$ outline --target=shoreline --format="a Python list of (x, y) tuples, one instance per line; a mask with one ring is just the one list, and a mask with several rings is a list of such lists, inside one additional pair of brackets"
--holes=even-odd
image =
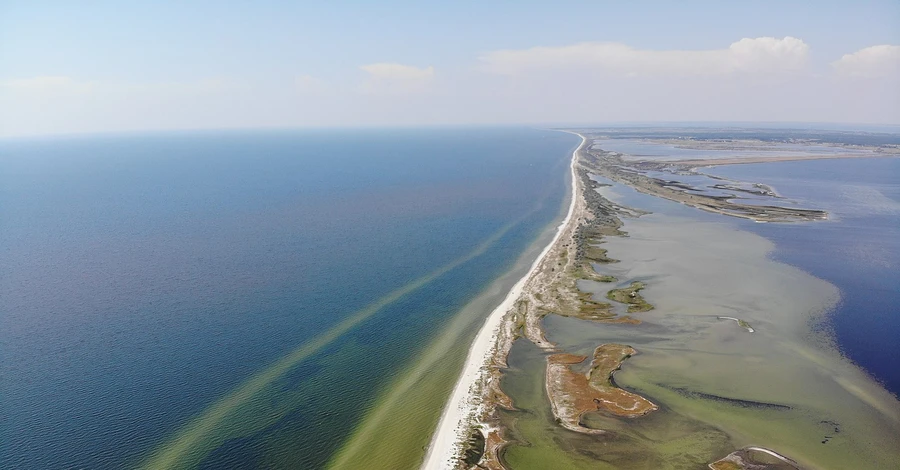
[(507, 314), (514, 308), (517, 300), (522, 297), (526, 283), (536, 274), (543, 260), (560, 239), (566, 227), (572, 222), (578, 196), (577, 175), (575, 169), (579, 152), (589, 140), (581, 134), (571, 133), (583, 139), (573, 152), (569, 168), (572, 179), (571, 184), (570, 204), (566, 215), (558, 227), (553, 238), (537, 257), (525, 275), (517, 281), (504, 299), (490, 314), (477, 334), (470, 348), (462, 371), (444, 408), (420, 469), (454, 469), (462, 451), (461, 445), (465, 442), (470, 426), (474, 425), (483, 403), (475, 401), (480, 389), (490, 375), (489, 364), (496, 354)]

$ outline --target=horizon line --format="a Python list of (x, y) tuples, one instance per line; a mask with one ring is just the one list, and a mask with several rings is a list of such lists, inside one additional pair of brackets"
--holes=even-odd
[(265, 131), (388, 130), (417, 129), (492, 128), (525, 128), (555, 130), (561, 129), (614, 128), (714, 128), (718, 127), (731, 128), (798, 130), (818, 130), (844, 132), (859, 132), (893, 134), (900, 133), (900, 123), (868, 123), (817, 121), (706, 121), (688, 120), (682, 121), (611, 121), (570, 123), (565, 122), (531, 123), (470, 123), (362, 125), (284, 126), (240, 126), (173, 128), (152, 128), (50, 133), (37, 133), (0, 135), (0, 141), (89, 137), (107, 137), (154, 134), (170, 134), (216, 132)]

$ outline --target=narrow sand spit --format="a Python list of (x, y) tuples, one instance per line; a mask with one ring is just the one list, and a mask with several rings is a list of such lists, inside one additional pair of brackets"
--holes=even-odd
[(481, 403), (479, 390), (490, 374), (490, 362), (494, 356), (507, 312), (514, 308), (518, 299), (523, 295), (525, 286), (528, 280), (535, 275), (542, 261), (561, 237), (564, 230), (573, 218), (577, 197), (577, 176), (575, 169), (578, 153), (588, 140), (583, 136), (579, 135), (583, 140), (573, 153), (570, 168), (572, 179), (572, 191), (570, 205), (566, 216), (559, 226), (553, 239), (542, 251), (529, 270), (513, 287), (501, 304), (493, 310), (478, 333), (470, 349), (461, 374), (444, 409), (421, 468), (425, 470), (440, 469), (454, 469), (457, 465), (462, 443), (467, 439), (467, 432), (480, 414)]

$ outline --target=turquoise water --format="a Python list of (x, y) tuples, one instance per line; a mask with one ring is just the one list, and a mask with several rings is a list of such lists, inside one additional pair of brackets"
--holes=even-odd
[[(265, 392), (244, 402), (256, 420), (198, 456), (201, 468), (256, 466), (290, 453), (293, 462), (307, 469), (323, 465), (371, 405), (375, 395), (441, 330), (464, 303), (509, 267), (545, 226), (557, 216), (566, 193), (564, 174), (577, 137), (562, 133), (520, 129), (448, 129), (290, 132), (217, 132), (0, 141), (0, 299), (0, 393), (4, 418), (0, 434), (0, 468), (120, 468), (138, 465), (212, 404), (291, 353), (320, 339), (319, 345), (268, 383)], [(361, 317), (358, 312), (387, 295), (386, 302)]]

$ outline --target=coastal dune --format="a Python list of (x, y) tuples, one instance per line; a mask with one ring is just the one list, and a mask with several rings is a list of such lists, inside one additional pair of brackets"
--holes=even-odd
[(572, 222), (577, 199), (577, 177), (575, 169), (578, 153), (588, 140), (584, 137), (579, 135), (583, 140), (573, 152), (570, 167), (572, 177), (570, 203), (566, 216), (560, 224), (551, 242), (544, 248), (525, 275), (515, 284), (501, 303), (490, 314), (476, 336), (470, 348), (460, 376), (443, 411), (421, 467), (424, 470), (454, 469), (462, 450), (460, 446), (466, 439), (469, 427), (478, 415), (482, 404), (478, 400), (480, 387), (487, 381), (490, 373), (488, 365), (494, 356), (504, 324), (504, 319), (522, 295), (528, 280), (536, 274), (543, 260), (560, 239), (566, 227)]

